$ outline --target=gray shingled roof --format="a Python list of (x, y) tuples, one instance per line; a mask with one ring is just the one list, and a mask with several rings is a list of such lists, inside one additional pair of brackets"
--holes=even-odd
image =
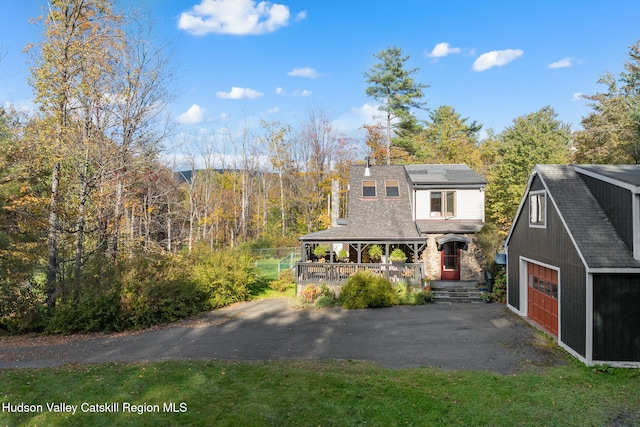
[(597, 165), (575, 165), (576, 168), (585, 170), (592, 173), (599, 175), (634, 186), (640, 186), (640, 165)]
[[(370, 167), (370, 176), (364, 177), (365, 167), (361, 165), (351, 165), (350, 180), (348, 225), (337, 227), (303, 236), (300, 240), (342, 240), (361, 241), (380, 240), (417, 241), (424, 240), (418, 231), (415, 223), (412, 219), (412, 209), (410, 187), (404, 167), (400, 165), (375, 165)], [(362, 195), (363, 180), (375, 180), (377, 191), (376, 198), (367, 198)], [(385, 181), (399, 181), (400, 197), (385, 197)]]
[(608, 218), (584, 182), (571, 165), (537, 165), (535, 169), (548, 191), (549, 195), (566, 225), (572, 237), (588, 268), (636, 268), (640, 266), (621, 239)]
[(434, 187), (446, 185), (447, 186), (455, 186), (459, 188), (467, 186), (485, 186), (487, 181), (466, 165), (462, 164), (418, 164), (414, 165), (404, 165), (410, 181), (417, 187)]
[(484, 224), (482, 221), (454, 221), (456, 220), (438, 221), (421, 220), (415, 221), (421, 234), (426, 234), (455, 233), (459, 234), (476, 233), (481, 229)]

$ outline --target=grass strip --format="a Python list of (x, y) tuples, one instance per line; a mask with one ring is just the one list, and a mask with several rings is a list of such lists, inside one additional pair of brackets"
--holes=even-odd
[[(426, 425), (513, 426), (549, 425), (566, 426), (640, 425), (640, 372), (636, 370), (588, 368), (575, 363), (564, 366), (506, 376), (485, 372), (443, 370), (431, 368), (393, 370), (366, 363), (348, 361), (243, 363), (216, 361), (132, 364), (71, 365), (59, 368), (22, 370), (0, 370), (0, 425), (95, 426), (129, 425), (144, 426), (312, 426), (422, 426)], [(20, 404), (33, 405), (31, 409), (42, 407), (42, 411), (20, 412), (15, 410)], [(48, 405), (67, 404), (68, 412), (51, 412)], [(117, 404), (115, 412), (90, 412), (113, 407)], [(70, 411), (74, 404), (77, 408), (75, 415)], [(11, 404), (14, 410), (5, 410)]]

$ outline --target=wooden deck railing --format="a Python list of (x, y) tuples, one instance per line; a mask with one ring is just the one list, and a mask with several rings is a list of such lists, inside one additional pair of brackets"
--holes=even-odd
[(337, 263), (333, 264), (329, 263), (320, 263), (298, 262), (296, 265), (296, 284), (318, 284), (339, 285), (344, 284), (349, 277), (359, 271), (363, 271), (367, 270), (384, 277), (393, 282), (403, 280), (414, 286), (421, 286), (424, 278), (423, 263), (388, 264), (366, 263)]

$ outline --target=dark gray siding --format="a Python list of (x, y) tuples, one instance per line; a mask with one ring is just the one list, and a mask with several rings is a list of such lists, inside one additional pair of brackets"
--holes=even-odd
[(640, 275), (634, 274), (598, 274), (593, 276), (594, 309), (593, 328), (593, 359), (597, 361), (627, 361), (640, 362)]
[[(586, 343), (586, 271), (580, 257), (551, 202), (547, 198), (547, 221), (545, 229), (530, 228), (528, 219), (529, 209), (529, 201), (527, 197), (520, 216), (516, 220), (516, 224), (511, 236), (508, 248), (509, 266), (508, 270), (509, 288), (509, 304), (521, 310), (524, 308), (519, 306), (519, 256), (525, 257), (560, 268), (560, 316), (561, 320), (560, 333), (562, 342), (567, 345), (579, 354), (585, 357)], [(531, 187), (533, 191), (543, 188), (539, 177), (535, 177)]]
[(618, 234), (620, 236), (630, 252), (633, 252), (633, 238), (632, 197), (630, 191), (615, 185), (584, 175), (580, 175), (587, 186), (598, 202), (601, 207), (608, 217)]

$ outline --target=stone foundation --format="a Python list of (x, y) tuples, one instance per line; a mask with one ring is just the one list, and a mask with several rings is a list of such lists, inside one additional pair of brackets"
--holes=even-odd
[[(460, 235), (470, 240), (467, 250), (460, 250), (461, 276), (460, 281), (483, 281), (483, 274), (484, 256), (481, 249), (479, 248), (475, 234), (464, 234)], [(437, 250), (437, 245), (436, 240), (444, 235), (442, 234), (431, 234), (427, 236), (427, 246), (422, 255), (422, 260), (425, 266), (425, 274), (427, 280), (441, 280), (441, 252)]]

